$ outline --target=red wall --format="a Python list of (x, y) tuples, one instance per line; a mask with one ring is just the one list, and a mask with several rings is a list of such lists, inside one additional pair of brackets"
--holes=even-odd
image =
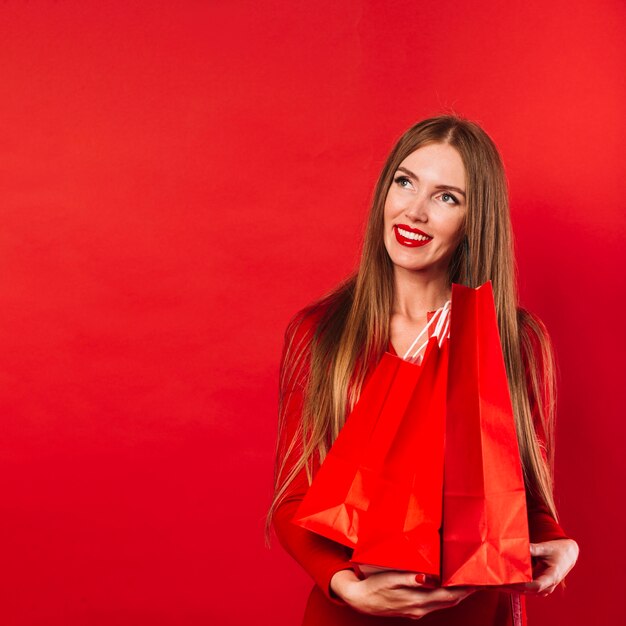
[(563, 526), (580, 542), (581, 556), (564, 593), (531, 603), (532, 624), (616, 623), (621, 612), (614, 601), (624, 588), (623, 421), (624, 156), (626, 92), (624, 81), (626, 9), (618, 0), (564, 2), (331, 2), (31, 2), (0, 4), (2, 205), (0, 227), (0, 547), (0, 621), (4, 626), (298, 624), (311, 581), (275, 542), (272, 551), (263, 547), (262, 518), (269, 503), (276, 420), (277, 370), (284, 328), (291, 314), (340, 280), (355, 264), (367, 206), (379, 168), (398, 135), (419, 119), (451, 108), (481, 123), (501, 148), (510, 181), (523, 303), (544, 318), (556, 345), (560, 366), (557, 480)]

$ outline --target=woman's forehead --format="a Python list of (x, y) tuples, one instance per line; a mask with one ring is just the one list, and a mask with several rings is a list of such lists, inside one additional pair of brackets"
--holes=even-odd
[(420, 180), (422, 179), (440, 184), (460, 186), (464, 185), (466, 174), (462, 158), (458, 151), (448, 144), (429, 144), (419, 148), (406, 156), (400, 164), (398, 169)]

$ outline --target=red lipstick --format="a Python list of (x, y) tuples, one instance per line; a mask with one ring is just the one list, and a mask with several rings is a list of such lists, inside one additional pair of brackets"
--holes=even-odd
[[(399, 243), (407, 247), (420, 247), (425, 245), (432, 240), (431, 236), (418, 229), (409, 226), (405, 224), (395, 224), (393, 227), (396, 238)], [(411, 238), (401, 234), (400, 229), (413, 235), (419, 238)]]

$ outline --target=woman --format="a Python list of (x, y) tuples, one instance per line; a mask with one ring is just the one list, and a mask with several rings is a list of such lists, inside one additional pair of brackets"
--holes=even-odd
[[(358, 270), (333, 291), (295, 315), (286, 329), (280, 376), (279, 433), (276, 458), (274, 499), (268, 514), (266, 532), (272, 523), (283, 546), (315, 580), (305, 611), (303, 625), (402, 624), (421, 618), (424, 624), (474, 626), (525, 624), (525, 593), (550, 594), (578, 560), (578, 546), (559, 526), (553, 496), (555, 382), (553, 353), (546, 329), (539, 319), (518, 306), (507, 184), (503, 165), (495, 144), (478, 125), (451, 114), (423, 120), (405, 132), (387, 158), (375, 189)], [(290, 523), (312, 479), (359, 396), (362, 386), (385, 350), (402, 356), (435, 311), (451, 298), (451, 282), (470, 284), (468, 274), (477, 286), (491, 279), (501, 340), (513, 405), (526, 487), (534, 580), (530, 583), (497, 588), (428, 588), (423, 576), (405, 572), (381, 572), (362, 579), (350, 563), (351, 549)]]

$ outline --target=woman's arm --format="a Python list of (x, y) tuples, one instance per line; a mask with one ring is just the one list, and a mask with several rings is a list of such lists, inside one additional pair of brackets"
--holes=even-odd
[(291, 520), (302, 498), (297, 496), (291, 496), (280, 504), (274, 515), (274, 528), (281, 544), (284, 548), (301, 566), (313, 579), (328, 599), (335, 603), (345, 605), (343, 601), (334, 595), (330, 587), (330, 582), (334, 574), (341, 570), (348, 569), (353, 571), (348, 548), (292, 523)]
[[(353, 569), (350, 559), (352, 550), (347, 547), (301, 527), (291, 521), (309, 486), (304, 468), (302, 468), (289, 486), (287, 493), (276, 509), (273, 518), (273, 524), (277, 537), (284, 548), (313, 579), (328, 599), (334, 603), (344, 605), (346, 603), (336, 596), (330, 587), (331, 578), (338, 570)], [(314, 324), (314, 318), (295, 315), (287, 327), (280, 368), (280, 391), (284, 398), (283, 413), (283, 422), (279, 432), (278, 455), (284, 457), (301, 420), (304, 384), (308, 369), (309, 348)], [(296, 347), (306, 346), (304, 358), (295, 371), (286, 369), (296, 367), (285, 361), (286, 350), (289, 345)], [(294, 465), (302, 447), (297, 445), (289, 455), (282, 475), (286, 476)], [(313, 473), (319, 468), (319, 461), (313, 463)]]

